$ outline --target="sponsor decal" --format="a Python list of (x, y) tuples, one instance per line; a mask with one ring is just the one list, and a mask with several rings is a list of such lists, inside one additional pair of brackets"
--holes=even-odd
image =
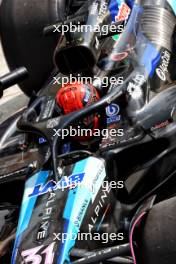
[(51, 117), (55, 104), (55, 101), (53, 99), (49, 99), (46, 104), (42, 113), (41, 119), (46, 119)]
[(166, 81), (166, 76), (163, 70), (159, 68), (157, 68), (156, 71), (156, 73), (158, 76), (162, 81)]
[[(131, 12), (131, 11), (130, 7), (126, 4), (124, 0), (111, 0), (109, 5), (109, 9), (111, 16), (112, 20), (112, 24), (114, 22), (120, 21), (124, 21), (125, 19), (125, 24), (128, 19)], [(112, 37), (114, 40), (118, 42), (119, 38), (119, 35), (116, 35)]]
[(49, 224), (50, 226), (50, 221), (53, 210), (53, 205), (56, 199), (55, 200), (56, 195), (53, 191), (49, 193), (49, 196), (45, 205), (44, 211), (43, 212), (42, 221), (38, 230), (37, 237), (37, 241), (40, 241), (46, 238), (48, 234)]
[(120, 120), (120, 116), (116, 117), (118, 116), (113, 116), (115, 117), (107, 118), (107, 123), (108, 125), (113, 123), (121, 121)]
[(118, 15), (115, 17), (115, 21), (122, 21), (126, 20), (124, 21), (128, 20), (129, 16), (131, 12), (131, 10), (128, 5), (124, 2), (122, 4), (121, 2), (121, 6), (120, 4)]
[(137, 99), (141, 97), (142, 95), (142, 90), (141, 88), (143, 84), (144, 84), (146, 80), (144, 76), (140, 74), (138, 74), (131, 80), (133, 81), (130, 81), (128, 85), (127, 90), (129, 94), (133, 99)]
[[(64, 218), (67, 219), (73, 223), (78, 227), (81, 223), (82, 221), (87, 208), (90, 202), (94, 203), (96, 197), (103, 183), (106, 176), (105, 166), (103, 161), (95, 158), (89, 158), (87, 163), (86, 166), (86, 172), (83, 180), (81, 184), (74, 190), (70, 190), (69, 193), (68, 198), (64, 212)], [(72, 208), (72, 210), (69, 209)]]
[(41, 184), (35, 186), (32, 192), (28, 197), (30, 197), (39, 196), (52, 191), (57, 191), (55, 190), (61, 189), (63, 190), (67, 188), (74, 188), (80, 184), (83, 180), (85, 173), (79, 173), (71, 175), (69, 177), (65, 176), (58, 182), (56, 182), (53, 180), (48, 181), (47, 183), (43, 185)]
[(98, 23), (102, 23), (106, 13), (107, 13), (108, 9), (108, 3), (106, 1), (102, 2), (101, 0), (101, 4), (100, 9), (98, 13), (97, 21)]
[(46, 128), (47, 126), (47, 129), (51, 129), (54, 128), (59, 125), (60, 119), (60, 117), (56, 118), (53, 118), (49, 120), (48, 120), (47, 124)]
[(91, 185), (92, 199), (92, 203), (93, 203), (101, 187), (105, 177), (106, 176), (104, 164), (103, 164), (99, 167), (99, 171), (98, 169), (97, 173), (93, 179), (91, 184), (90, 187)]
[(110, 105), (107, 107), (106, 107), (107, 123), (107, 124), (116, 123), (114, 122), (119, 122), (121, 118), (121, 117), (122, 116), (118, 115), (120, 111), (120, 107), (116, 104), (112, 104)]
[(141, 97), (142, 95), (142, 91), (140, 87), (138, 86), (136, 86), (136, 84), (132, 82), (129, 82), (129, 84), (127, 90), (130, 95), (133, 99), (137, 99)]
[(96, 2), (95, 1), (92, 5), (91, 12), (90, 10), (90, 15), (97, 15), (98, 11), (98, 3)]
[(109, 193), (110, 193), (111, 189), (111, 188), (108, 187), (105, 191), (104, 189), (103, 192), (97, 204), (91, 217), (90, 223), (88, 225), (88, 229), (90, 233), (91, 233), (91, 232), (94, 227), (94, 226), (96, 223), (101, 213), (101, 210), (104, 206)]
[(166, 81), (167, 78), (166, 75), (168, 72), (168, 68), (170, 61), (171, 56), (169, 52), (165, 50), (166, 51), (163, 51), (161, 58), (161, 63), (159, 67), (157, 68), (156, 69), (156, 73), (157, 75), (162, 81)]
[(163, 128), (164, 128), (170, 124), (169, 120), (166, 120), (166, 121), (156, 125), (157, 126), (152, 127), (151, 131), (159, 130)]
[(74, 225), (79, 228), (81, 224), (82, 220), (83, 217), (88, 206), (89, 202), (89, 200), (87, 199), (85, 199), (80, 209), (80, 210), (76, 216), (74, 221)]
[(43, 144), (47, 142), (47, 140), (45, 138), (41, 137), (39, 139), (39, 144)]
[(118, 114), (120, 110), (119, 106), (116, 104), (112, 104), (106, 108), (106, 114), (109, 118), (110, 117), (114, 116)]
[[(88, 225), (88, 229), (90, 233), (94, 227), (95, 223), (97, 227), (97, 231), (99, 231), (100, 227), (104, 220), (111, 206), (111, 204), (107, 204), (106, 206), (106, 200), (108, 197), (108, 196), (112, 189), (119, 188), (119, 189), (123, 189), (124, 187), (124, 182), (122, 181), (117, 181), (119, 182), (114, 181), (108, 182), (109, 181), (104, 181), (102, 185), (103, 188), (102, 193), (94, 209), (94, 211), (92, 214), (90, 221)], [(98, 226), (97, 223), (99, 218), (102, 213), (102, 210), (105, 208), (104, 212), (100, 220)]]

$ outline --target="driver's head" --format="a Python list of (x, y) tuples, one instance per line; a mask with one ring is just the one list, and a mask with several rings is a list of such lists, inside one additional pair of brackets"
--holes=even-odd
[[(90, 84), (84, 84), (76, 82), (77, 83), (69, 83), (61, 87), (58, 92), (56, 98), (57, 103), (59, 107), (60, 107), (64, 114), (68, 114), (72, 112), (77, 111), (98, 101), (100, 97), (99, 96), (97, 90)], [(77, 123), (75, 127), (79, 125), (80, 125), (81, 128), (85, 129), (89, 129), (93, 130), (98, 128), (99, 123), (97, 114), (92, 114), (92, 115), (85, 118)], [(77, 137), (80, 141), (84, 141), (88, 139), (88, 137)]]

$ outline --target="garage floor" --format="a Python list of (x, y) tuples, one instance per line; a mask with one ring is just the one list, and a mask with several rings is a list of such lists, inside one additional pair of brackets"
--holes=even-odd
[[(27, 104), (28, 100), (28, 99), (22, 92), (19, 88), (18, 86), (14, 86), (6, 90), (3, 97), (0, 101), (0, 123), (1, 123), (5, 120), (11, 115)], [(0, 43), (0, 76), (1, 76), (9, 72), (3, 53), (2, 48)]]

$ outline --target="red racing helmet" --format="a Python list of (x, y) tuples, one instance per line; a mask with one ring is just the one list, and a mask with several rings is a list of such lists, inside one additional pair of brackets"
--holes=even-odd
[[(58, 92), (56, 96), (56, 100), (58, 105), (62, 110), (64, 114), (68, 114), (75, 111), (79, 110), (94, 103), (99, 100), (99, 96), (97, 91), (93, 85), (89, 84), (84, 84), (76, 82), (77, 83), (69, 83), (61, 87)], [(99, 119), (97, 114), (93, 114), (83, 119), (83, 120), (77, 123), (75, 127), (79, 125), (80, 125), (80, 128), (85, 129), (93, 130), (98, 128), (99, 126)], [(74, 137), (82, 141), (86, 141), (89, 137), (90, 139), (90, 135), (88, 136), (84, 136)]]

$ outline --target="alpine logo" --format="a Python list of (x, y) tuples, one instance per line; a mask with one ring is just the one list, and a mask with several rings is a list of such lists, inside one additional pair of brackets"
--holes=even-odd
[(170, 54), (168, 51), (164, 51), (161, 58), (162, 60), (161, 65), (157, 68), (156, 69), (156, 73), (158, 76), (162, 81), (166, 81), (167, 77), (166, 79), (166, 73), (168, 72), (168, 68), (170, 60), (171, 55)]

